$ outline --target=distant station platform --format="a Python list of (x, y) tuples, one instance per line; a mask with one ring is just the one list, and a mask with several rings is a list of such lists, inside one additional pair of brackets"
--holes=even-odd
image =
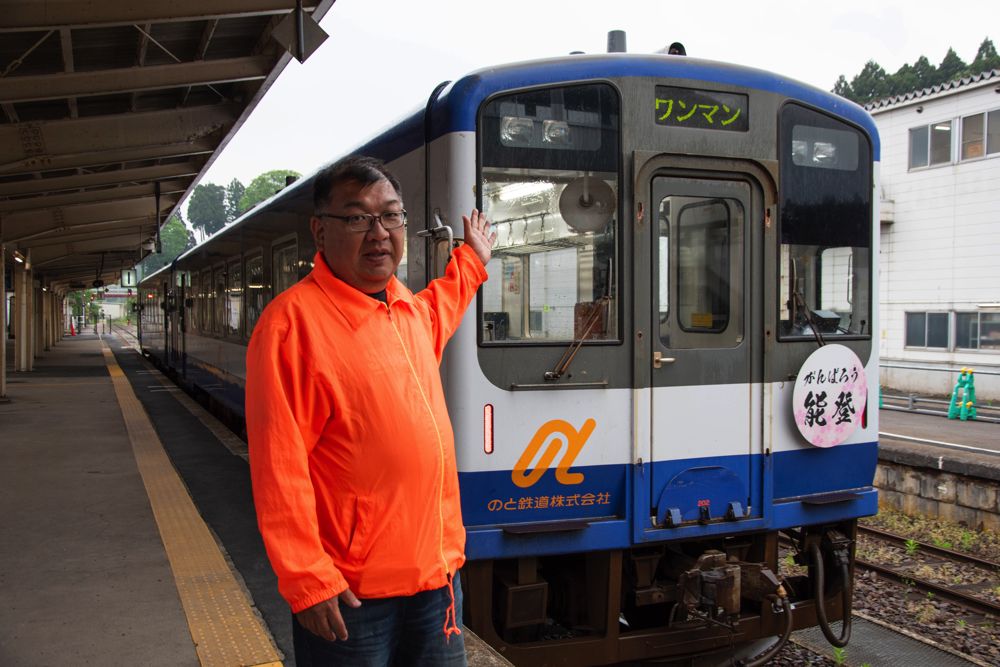
[(887, 458), (902, 463), (951, 472), (961, 475), (973, 475), (987, 480), (1000, 481), (1000, 424), (985, 421), (950, 419), (945, 417), (895, 410), (882, 409), (880, 413), (879, 431), (880, 458)]
[[(8, 374), (8, 401), (0, 403), (0, 587), (0, 664), (7, 666), (76, 665), (82, 664), (244, 666), (293, 665), (290, 614), (278, 591), (257, 530), (250, 489), (245, 444), (167, 380), (117, 336), (88, 334), (65, 338), (35, 362), (35, 371)], [(463, 632), (471, 665), (503, 665), (507, 662), (467, 630)]]

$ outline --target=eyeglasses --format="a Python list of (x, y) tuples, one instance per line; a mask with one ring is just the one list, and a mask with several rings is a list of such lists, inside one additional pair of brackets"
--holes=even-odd
[(385, 212), (379, 215), (371, 214), (338, 215), (327, 213), (316, 213), (317, 218), (329, 218), (344, 221), (349, 232), (366, 233), (373, 229), (377, 220), (385, 230), (390, 231), (401, 228), (405, 224), (407, 214), (405, 210)]

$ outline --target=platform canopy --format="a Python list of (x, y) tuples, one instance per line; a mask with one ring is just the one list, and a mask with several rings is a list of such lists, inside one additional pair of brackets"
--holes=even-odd
[[(58, 290), (88, 287), (97, 279), (115, 283), (120, 272), (148, 253), (158, 229), (242, 124), (292, 55), (271, 34), (296, 8), (296, 0), (165, 0), (161, 2), (53, 0), (3, 0), (0, 12), (0, 239), (10, 260), (15, 252), (30, 261), (35, 277)], [(334, 0), (303, 0), (303, 10), (317, 21), (332, 7)]]

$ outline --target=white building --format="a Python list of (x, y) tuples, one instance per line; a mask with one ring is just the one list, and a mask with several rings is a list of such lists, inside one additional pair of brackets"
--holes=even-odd
[(879, 268), (881, 316), (880, 345), (883, 387), (919, 393), (950, 394), (962, 367), (974, 368), (977, 401), (1000, 399), (1000, 69), (869, 104), (881, 137), (881, 244)]

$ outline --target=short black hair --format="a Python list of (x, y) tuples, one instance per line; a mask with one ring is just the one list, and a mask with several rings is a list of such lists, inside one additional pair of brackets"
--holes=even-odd
[(387, 169), (382, 161), (371, 157), (359, 155), (352, 155), (331, 164), (322, 169), (316, 176), (313, 185), (313, 194), (314, 212), (322, 212), (330, 203), (330, 195), (334, 187), (344, 182), (354, 181), (364, 185), (368, 185), (384, 180), (388, 181), (402, 200), (401, 185), (396, 177)]

